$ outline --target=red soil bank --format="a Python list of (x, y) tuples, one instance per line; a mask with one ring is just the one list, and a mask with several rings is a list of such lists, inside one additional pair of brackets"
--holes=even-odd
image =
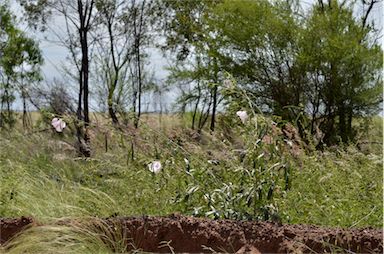
[[(340, 251), (345, 252), (349, 251), (363, 253), (383, 253), (383, 230), (369, 228), (361, 229), (347, 229), (325, 228), (307, 225), (281, 225), (273, 223), (263, 222), (201, 219), (176, 215), (166, 217), (158, 217), (112, 218), (103, 220), (111, 229), (118, 225), (126, 239), (128, 249), (138, 249), (148, 252), (171, 252), (169, 245), (174, 252), (193, 253), (199, 253), (203, 252), (212, 253), (212, 251), (232, 253), (270, 253), (315, 252), (319, 253)], [(15, 232), (24, 226), (27, 219), (23, 218), (19, 220), (1, 220), (1, 243), (5, 241)], [(168, 247), (163, 243), (168, 242)]]
[(7, 218), (0, 218), (0, 244), (2, 244), (21, 231), (29, 225), (32, 225), (33, 221), (32, 218), (22, 217), (17, 219)]

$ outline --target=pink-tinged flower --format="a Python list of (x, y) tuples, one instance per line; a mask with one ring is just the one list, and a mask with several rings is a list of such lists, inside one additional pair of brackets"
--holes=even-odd
[(223, 85), (224, 87), (229, 89), (230, 88), (232, 87), (232, 81), (228, 79), (227, 79), (223, 81)]
[(57, 118), (53, 118), (51, 122), (51, 124), (55, 129), (58, 132), (62, 132), (65, 127), (66, 127), (66, 123), (61, 119)]
[(237, 111), (236, 113), (237, 117), (238, 115), (239, 117), (244, 124), (247, 120), (248, 118), (247, 112), (245, 111)]
[(155, 174), (158, 174), (160, 171), (162, 167), (161, 162), (159, 161), (153, 161), (152, 163), (148, 164), (149, 171), (150, 171)]

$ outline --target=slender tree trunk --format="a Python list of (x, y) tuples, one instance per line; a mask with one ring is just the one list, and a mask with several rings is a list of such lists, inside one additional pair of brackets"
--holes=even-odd
[(9, 90), (10, 85), (8, 80), (7, 82), (5, 91), (6, 103), (7, 109), (6, 107), (7, 115), (7, 122), (9, 127), (12, 127), (13, 123), (11, 108), (11, 100)]
[(107, 89), (109, 89), (108, 94), (108, 102), (107, 100), (108, 107), (108, 111), (110, 116), (112, 120), (112, 124), (117, 125), (120, 123), (116, 114), (116, 111), (114, 107), (114, 97), (113, 97), (115, 90), (117, 86), (118, 78), (118, 69), (115, 65), (115, 73), (112, 85)]
[[(78, 100), (77, 115), (76, 132), (79, 145), (79, 147), (82, 142), (83, 136), (82, 131), (82, 127), (81, 127), (83, 119), (82, 114), (82, 100), (83, 88), (82, 71), (80, 71), (79, 74), (79, 85)], [(81, 150), (80, 153), (82, 153)]]
[(203, 128), (209, 116), (209, 113), (211, 109), (213, 98), (212, 99), (212, 94), (211, 94), (207, 110), (204, 114), (203, 110), (201, 113), (201, 117), (199, 123), (199, 130), (198, 130), (200, 133)]
[[(138, 121), (138, 115), (140, 115), (140, 111), (138, 114), (136, 112), (141, 110), (141, 108), (140, 103), (141, 105), (140, 92), (141, 88), (140, 88), (139, 67), (140, 66), (139, 59), (139, 34), (136, 20), (138, 15), (137, 10), (138, 9), (135, 9), (134, 14), (134, 24), (133, 22), (134, 29), (134, 41), (135, 39), (134, 47), (136, 60), (135, 67), (135, 88), (133, 98), (134, 96), (134, 113), (135, 111), (134, 120), (134, 128), (138, 128), (139, 119)], [(138, 108), (137, 106), (138, 103)]]
[[(133, 97), (132, 106), (134, 117), (135, 119), (136, 117), (137, 101), (137, 92), (136, 87), (134, 88)], [(134, 120), (134, 124), (135, 122), (137, 120)], [(133, 86), (135, 86), (134, 84)]]
[(29, 125), (28, 118), (27, 108), (26, 101), (26, 91), (25, 93), (24, 88), (22, 88), (22, 92), (23, 108), (23, 115), (22, 119), (24, 131), (25, 130), (27, 129)]
[(206, 102), (205, 100), (202, 106), (202, 108), (200, 112), (198, 124), (198, 132), (200, 132), (203, 126), (203, 122), (202, 124), (204, 113)]
[(108, 111), (114, 125), (118, 125), (119, 122), (117, 117), (115, 108), (114, 107), (114, 99), (113, 95), (114, 95), (117, 84), (119, 77), (119, 67), (117, 63), (114, 48), (114, 38), (112, 29), (112, 24), (111, 19), (109, 19), (108, 24), (108, 30), (110, 41), (110, 47), (113, 65), (114, 72), (113, 79), (111, 82), (111, 86), (109, 87), (108, 100)]
[(118, 125), (119, 122), (114, 108), (113, 105), (112, 93), (109, 93), (108, 96), (108, 111), (110, 116), (112, 120), (112, 124), (117, 125)]
[(83, 93), (84, 102), (83, 100), (84, 106), (83, 104), (84, 112), (84, 121), (86, 130), (84, 138), (85, 138), (86, 142), (89, 142), (89, 137), (87, 131), (88, 128), (90, 123), (89, 114), (89, 103), (88, 99), (89, 93), (89, 67), (88, 48), (87, 35), (87, 31), (85, 31), (84, 34), (84, 39), (82, 44), (83, 50), (83, 54), (82, 59), (84, 70), (83, 68), (84, 88), (84, 95)]
[(137, 115), (135, 119), (135, 128), (138, 128), (139, 122), (141, 115), (141, 106), (142, 88), (141, 64), (140, 53), (140, 49), (138, 45), (137, 52), (137, 56), (138, 80), (138, 106)]
[(195, 129), (195, 122), (198, 109), (198, 104), (199, 106), (201, 95), (201, 91), (200, 84), (198, 81), (197, 85), (198, 91), (198, 96), (197, 100), (195, 104), (192, 120), (192, 129)]
[(84, 23), (83, 10), (83, 6), (82, 1), (78, 0), (78, 10), (80, 21), (80, 26), (79, 33), (82, 52), (82, 60), (79, 72), (79, 85), (78, 100), (77, 117), (78, 119), (76, 129), (77, 133), (78, 145), (79, 152), (81, 155), (85, 155), (83, 146), (85, 145), (83, 141), (84, 137), (84, 132), (82, 127), (84, 118), (83, 117), (83, 103), (84, 81), (83, 77), (84, 69), (84, 60), (83, 62), (84, 57), (83, 42), (84, 40), (83, 35)]
[(213, 99), (212, 112), (210, 130), (213, 132), (215, 128), (215, 122), (217, 106), (218, 89), (217, 85), (218, 81), (218, 66), (217, 59), (215, 58), (213, 59), (214, 63), (214, 78), (213, 82), (215, 83), (213, 90)]
[[(135, 119), (135, 128), (138, 128), (139, 123), (141, 115), (141, 104), (143, 84), (141, 54), (142, 41), (144, 20), (144, 12), (146, 4), (146, 0), (142, 0), (140, 9), (140, 13), (135, 13), (134, 31), (135, 39), (135, 43), (137, 67), (138, 89), (138, 104), (137, 115)], [(139, 22), (137, 25), (136, 21), (136, 18), (139, 18)]]
[[(91, 152), (90, 147), (90, 137), (88, 131), (90, 122), (89, 113), (89, 102), (88, 98), (89, 92), (89, 71), (88, 40), (87, 35), (88, 35), (90, 20), (92, 12), (94, 1), (91, 1), (84, 6), (83, 2), (80, 0), (78, 0), (78, 11), (80, 22), (79, 33), (80, 37), (81, 53), (82, 51), (81, 60), (80, 77), (79, 84), (80, 88), (79, 93), (78, 118), (79, 122), (84, 121), (84, 130), (82, 130), (82, 127), (78, 126), (78, 133), (79, 149), (81, 154), (86, 157), (90, 157)], [(83, 112), (81, 112), (81, 102), (83, 102)]]
[(216, 107), (217, 109), (217, 94), (218, 90), (216, 85), (213, 89), (213, 99), (212, 112), (211, 121), (210, 130), (213, 131), (214, 131), (215, 127)]

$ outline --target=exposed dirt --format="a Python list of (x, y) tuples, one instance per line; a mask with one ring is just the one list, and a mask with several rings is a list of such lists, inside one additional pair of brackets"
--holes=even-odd
[(33, 225), (33, 219), (28, 217), (23, 217), (15, 219), (9, 218), (0, 218), (0, 244), (3, 244), (12, 237), (16, 235), (16, 234), (20, 232), (27, 227)]
[[(150, 217), (114, 218), (104, 219), (104, 223), (115, 229), (117, 224), (126, 238), (126, 243), (129, 249), (138, 249), (148, 252), (160, 252), (164, 253), (173, 251), (179, 253), (223, 252), (232, 253), (283, 253), (302, 252), (306, 253), (313, 252), (319, 253), (340, 251), (345, 252), (350, 251), (356, 253), (383, 253), (383, 231), (371, 228), (359, 229), (347, 229), (325, 228), (307, 225), (281, 225), (273, 223), (263, 222), (200, 219), (176, 215), (165, 217)], [(29, 217), (19, 219), (1, 219), (1, 244), (28, 224), (35, 225)], [(62, 221), (61, 223), (71, 223)]]

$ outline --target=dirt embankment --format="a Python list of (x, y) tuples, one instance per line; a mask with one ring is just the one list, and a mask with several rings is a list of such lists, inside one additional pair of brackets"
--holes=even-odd
[[(344, 252), (373, 253), (383, 253), (383, 231), (371, 228), (359, 229), (345, 229), (325, 228), (307, 225), (281, 225), (273, 223), (245, 221), (217, 220), (202, 219), (175, 215), (165, 217), (140, 217), (124, 218), (124, 217), (104, 219), (103, 223), (115, 229), (117, 224), (126, 239), (127, 249), (138, 249), (148, 252), (157, 252), (168, 253), (172, 251), (180, 253), (222, 252), (233, 253), (270, 253), (315, 252), (319, 253), (340, 251)], [(0, 236), (2, 245), (27, 225), (36, 226), (31, 218), (22, 218), (20, 219), (0, 219)]]
[(11, 218), (3, 219), (5, 218), (0, 218), (0, 244), (3, 244), (12, 237), (23, 230), (24, 229), (32, 224), (33, 224), (33, 219), (28, 217), (23, 217), (19, 218), (15, 218), (15, 219)]

